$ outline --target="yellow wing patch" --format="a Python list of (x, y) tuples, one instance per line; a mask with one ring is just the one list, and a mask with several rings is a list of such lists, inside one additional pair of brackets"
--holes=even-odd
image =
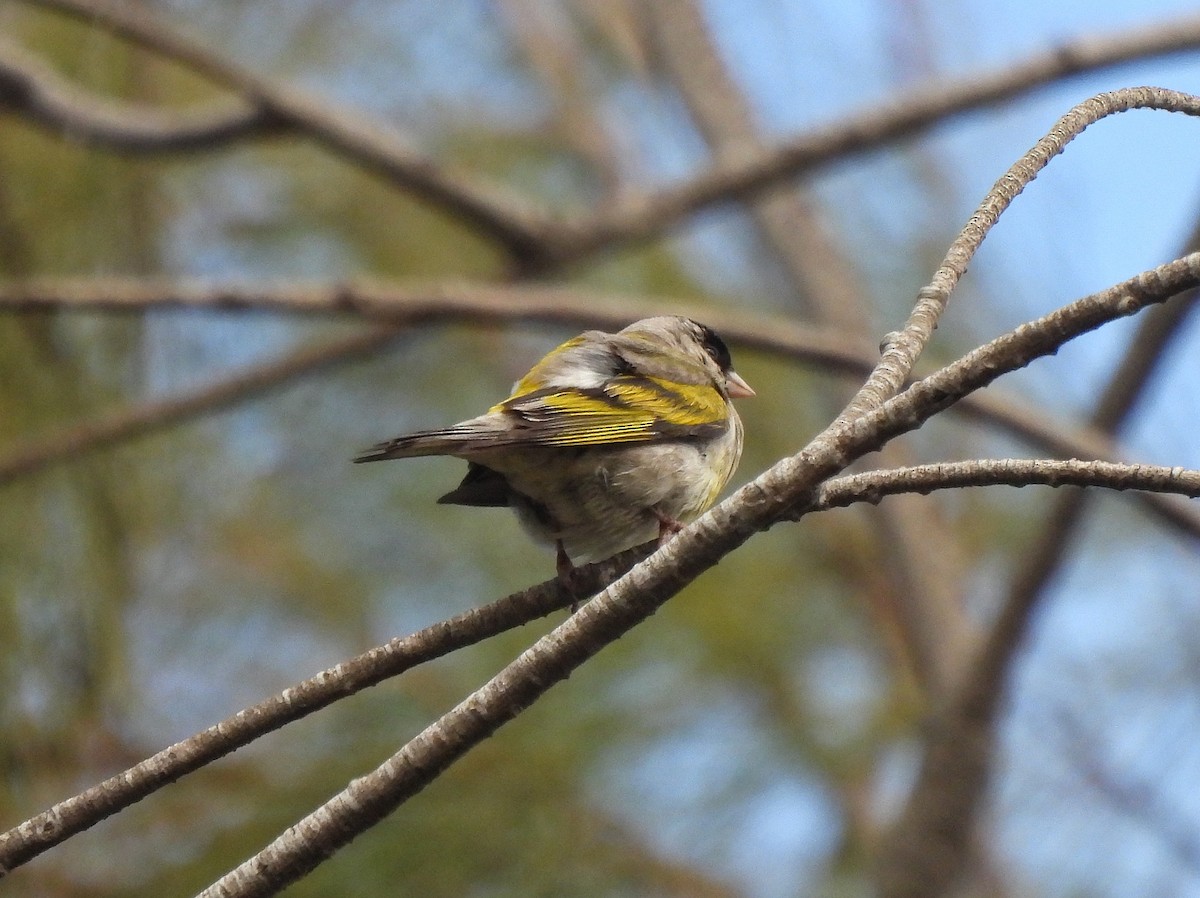
[(519, 384), (514, 396), (495, 408), (519, 416), (528, 428), (526, 439), (535, 444), (563, 447), (638, 442), (662, 438), (677, 438), (692, 435), (701, 429), (724, 426), (728, 416), (725, 400), (713, 386), (679, 384), (656, 378), (629, 376), (615, 378), (599, 390), (552, 390), (522, 394)]
[(577, 391), (563, 391), (543, 396), (537, 409), (532, 409), (522, 416), (544, 426), (536, 441), (545, 445), (564, 446), (597, 445), (644, 441), (654, 437), (655, 415), (644, 411), (615, 404), (607, 395), (591, 395)]
[(605, 392), (627, 405), (650, 414), (660, 421), (679, 426), (703, 426), (723, 423), (727, 416), (726, 401), (712, 385), (681, 384), (654, 377), (615, 378), (605, 388)]

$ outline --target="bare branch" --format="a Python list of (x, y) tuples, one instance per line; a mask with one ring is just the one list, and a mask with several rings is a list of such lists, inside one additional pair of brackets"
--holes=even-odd
[[(905, 811), (881, 856), (881, 879), (884, 896), (937, 895), (947, 891), (963, 866), (968, 845), (960, 835), (970, 831), (992, 764), (991, 733), (1007, 679), (1007, 671), (1023, 638), (1032, 611), (1061, 560), (1084, 512), (1088, 494), (1067, 495), (1055, 503), (1025, 562), (1018, 572), (993, 630), (974, 658), (963, 684), (931, 730), (923, 770)], [(1161, 350), (1195, 307), (1195, 290), (1169, 305), (1151, 309), (1099, 402), (1090, 429), (1104, 441), (1126, 416), (1161, 356)], [(1159, 505), (1159, 511), (1192, 513), (1195, 509), (1172, 502)], [(1194, 247), (1197, 238), (1194, 234), (1188, 245)]]
[[(1092, 426), (1085, 425), (1065, 426), (1062, 420), (1012, 398), (1006, 398), (991, 390), (969, 395), (953, 407), (957, 412), (1006, 431), (1026, 441), (1029, 445), (1067, 457), (1085, 458), (1124, 463), (1122, 449), (1109, 434)], [(1136, 495), (1135, 499), (1161, 523), (1193, 539), (1200, 538), (1200, 509), (1165, 496), (1148, 493)]]
[[(922, 379), (873, 410), (850, 422), (836, 422), (813, 442), (835, 441), (831, 451), (837, 454), (852, 450), (859, 455), (875, 450), (876, 444), (859, 450), (861, 440), (880, 445), (900, 434), (917, 428), (932, 415), (951, 406), (970, 393), (994, 382), (1001, 374), (1020, 369), (1035, 359), (1053, 353), (1071, 339), (1200, 285), (1200, 253), (1193, 253), (1179, 260), (1151, 269), (1101, 292), (1085, 297), (1029, 322), (969, 352), (959, 360)], [(770, 470), (788, 467), (788, 459)], [(811, 446), (794, 461), (812, 450)]]
[(951, 246), (929, 285), (919, 290), (917, 303), (903, 328), (886, 339), (881, 363), (844, 412), (848, 419), (877, 406), (900, 390), (931, 337), (954, 289), (976, 251), (1001, 214), (1046, 165), (1089, 126), (1107, 116), (1135, 109), (1156, 109), (1200, 116), (1200, 97), (1158, 88), (1143, 87), (1123, 89), (1097, 95), (1072, 108), (1019, 160), (994, 185)]
[[(217, 117), (208, 122), (170, 123), (164, 119), (156, 123), (147, 118), (139, 127), (130, 116), (131, 107), (82, 109), (79, 101), (72, 106), (70, 95), (61, 92), (55, 93), (56, 82), (28, 78), (29, 70), (20, 71), (0, 66), (0, 97), (15, 108), (28, 99), (29, 105), (21, 111), (40, 121), (49, 122), (56, 114), (63, 123), (74, 115), (76, 123), (102, 133), (118, 134), (121, 128), (144, 127), (147, 135), (158, 134), (160, 140), (172, 128), (195, 127), (189, 139), (204, 146), (204, 128), (229, 129), (222, 139), (228, 140), (266, 125), (297, 128), (311, 134), (330, 148), (368, 167), (384, 173), (399, 184), (463, 217), (467, 222), (506, 247), (511, 254), (529, 270), (561, 263), (602, 246), (610, 246), (621, 240), (635, 239), (646, 220), (625, 219), (624, 230), (613, 230), (613, 213), (605, 213), (596, 218), (583, 220), (557, 232), (547, 227), (548, 218), (527, 209), (518, 201), (488, 187), (477, 185), (443, 171), (407, 148), (392, 134), (379, 131), (368, 123), (349, 120), (311, 98), (255, 78), (193, 47), (191, 64), (243, 95), (253, 104), (244, 114), (234, 110), (227, 121)], [(963, 394), (953, 392), (964, 384), (988, 382), (995, 367), (1020, 363), (1022, 351), (1041, 352), (1040, 346), (1055, 339), (1051, 332), (1058, 327), (1083, 327), (1088, 320), (1087, 315), (1097, 315), (1096, 322), (1107, 320), (1105, 313), (1125, 313), (1124, 309), (1106, 307), (1107, 311), (1082, 311), (1054, 320), (1049, 316), (1038, 323), (1042, 328), (1039, 339), (1027, 344), (994, 345), (994, 353), (989, 362), (993, 369), (978, 370), (967, 366), (958, 371), (964, 379), (956, 385), (938, 379), (938, 374), (911, 387), (906, 394), (896, 395), (908, 378), (916, 361), (929, 339), (951, 291), (964, 270), (967, 261), (990, 225), (1028, 179), (1005, 183), (988, 213), (994, 213), (990, 221), (983, 223), (977, 234), (964, 236), (972, 245), (963, 244), (964, 253), (960, 259), (947, 258), (947, 264), (931, 286), (920, 295), (918, 306), (903, 333), (889, 343), (884, 362), (820, 447), (803, 460), (803, 464), (791, 471), (788, 488), (797, 490), (794, 500), (802, 500), (823, 473), (838, 469), (847, 461), (909, 428), (909, 417), (920, 418), (927, 407), (930, 413), (958, 399)], [(1025, 618), (1006, 619), (996, 629), (1014, 642), (993, 650), (991, 644), (981, 653), (977, 673), (981, 683), (985, 676), (991, 676), (986, 685), (996, 691), (989, 695), (967, 689), (956, 707), (963, 716), (950, 718), (944, 732), (953, 734), (953, 738), (931, 744), (929, 764), (946, 761), (937, 751), (939, 746), (948, 748), (968, 730), (954, 728), (959, 720), (977, 724), (980, 714), (988, 722), (996, 700), (997, 685), (1008, 663), (1001, 653), (1010, 652), (1023, 631)], [(172, 45), (173, 36), (167, 32), (166, 40), (150, 26), (150, 31), (139, 30), (146, 14), (139, 9), (135, 18), (120, 19), (134, 12), (117, 13), (118, 30), (129, 29), (126, 36), (139, 35), (162, 52), (170, 54), (172, 46), (186, 51), (174, 57), (188, 62), (187, 43)], [(666, 584), (667, 591), (658, 601), (662, 601), (712, 562), (706, 559), (701, 567), (691, 574), (686, 567), (656, 573), (652, 564), (649, 568), (648, 581), (651, 586)], [(38, 0), (43, 5), (70, 10), (94, 20), (98, 13), (105, 15), (114, 7), (84, 0)], [(752, 531), (736, 530), (737, 540), (724, 545), (735, 536), (713, 538), (711, 532), (695, 537), (700, 548), (724, 554), (746, 539)], [(678, 204), (679, 194), (666, 194), (667, 201), (658, 207), (658, 214), (668, 216), (657, 220), (651, 227), (659, 229), (691, 210)], [(693, 194), (690, 202), (714, 202), (737, 194), (738, 190), (753, 191), (770, 182), (765, 180), (755, 187), (752, 182), (743, 180), (739, 188), (735, 182), (725, 184), (726, 191), (703, 200), (703, 194)], [(483, 704), (465, 709), (471, 714), (490, 713), (489, 700), (502, 701), (510, 697), (501, 692), (499, 697), (484, 697)], [(977, 788), (984, 773), (969, 770), (963, 780), (965, 793)], [(549, 686), (534, 678), (533, 692), (514, 690), (516, 695), (539, 695)], [(519, 711), (519, 705), (506, 716), (491, 718), (492, 723), (484, 722), (493, 730)], [(451, 754), (433, 755), (435, 763), (449, 764), (456, 756), (452, 745)], [(561, 659), (548, 661), (540, 670), (553, 672), (565, 662)], [(362, 313), (383, 320), (392, 320), (393, 312), (374, 311)], [(1130, 307), (1136, 306), (1144, 297), (1132, 294), (1121, 301)], [(764, 526), (787, 515), (778, 514), (760, 519), (756, 526)], [(630, 208), (644, 210), (646, 201), (655, 202), (654, 197), (636, 200)], [(531, 668), (515, 674), (519, 686), (521, 676), (532, 676), (536, 671)], [(934, 819), (914, 811), (918, 824)], [(820, 163), (818, 157), (810, 157), (800, 168)], [(138, 433), (137, 427), (126, 424), (123, 433)], [(1138, 283), (1136, 287), (1153, 291), (1153, 285)], [(972, 757), (986, 761), (986, 750)], [(1031, 178), (1036, 171), (1031, 167), (1024, 172)], [(898, 131), (884, 139), (891, 139), (906, 132)], [(1195, 263), (1193, 259), (1188, 274), (1194, 274)], [(762, 502), (762, 491), (752, 497)], [(553, 313), (545, 312), (545, 320), (551, 320)], [(4, 97), (4, 91), (12, 91), (12, 98)], [(502, 320), (504, 314), (497, 314), (492, 320)], [(933, 812), (939, 813), (947, 806), (943, 804)], [(376, 804), (386, 814), (388, 806)], [(876, 427), (878, 432), (872, 434), (865, 432)], [(670, 548), (666, 554), (668, 560), (673, 557)], [(84, 118), (85, 112), (92, 114), (92, 119)], [(625, 593), (615, 590), (618, 599)], [(1045, 164), (1048, 155), (1037, 164)], [(761, 169), (753, 176), (762, 177)], [(204, 70), (206, 61), (212, 68)], [(1008, 609), (1014, 614), (1020, 609)], [(773, 178), (782, 177), (777, 171)]]
[(464, 175), (456, 174), (413, 149), (399, 133), (365, 118), (360, 118), (316, 96), (250, 72), (178, 33), (145, 9), (122, 2), (94, 0), (24, 0), (33, 5), (53, 9), (108, 30), (190, 68), (238, 95), (274, 124), (298, 130), (339, 155), (381, 175), (415, 195), (458, 216), (461, 221), (505, 247), (516, 261), (540, 258), (548, 222), (516, 196), (493, 185), (482, 184)]
[[(944, 694), (957, 673), (976, 634), (963, 609), (957, 585), (963, 580), (964, 562), (958, 544), (940, 517), (936, 504), (905, 494), (869, 517), (881, 550), (893, 574), (886, 579), (887, 598), (872, 604), (883, 628), (902, 636), (890, 642), (917, 682), (936, 696)], [(790, 277), (807, 318), (865, 337), (871, 330), (866, 293), (853, 264), (821, 221), (801, 185), (747, 198), (749, 214)], [(717, 158), (735, 158), (741, 153), (762, 151), (752, 108), (726, 67), (698, 0), (657, 0), (645, 12), (658, 54)], [(914, 461), (908, 447), (890, 443), (871, 462), (882, 468), (901, 467)]]
[[(885, 898), (921, 898), (945, 894), (961, 875), (970, 837), (972, 815), (986, 785), (991, 767), (991, 732), (1004, 689), (1007, 670), (1016, 647), (1022, 642), (1029, 620), (1029, 606), (1017, 601), (1006, 604), (971, 662), (961, 686), (930, 727), (924, 760), (910, 799), (879, 855), (879, 886)], [(1105, 308), (1141, 308), (1143, 299), (1162, 285), (1156, 278), (1162, 267), (1051, 315), (1032, 325), (1024, 326), (1001, 340), (1015, 339), (1028, 327), (1037, 327), (1047, 338), (1070, 318), (1073, 327)], [(1171, 264), (1178, 275), (1190, 268), (1200, 274), (1200, 253)], [(939, 375), (935, 375), (909, 388), (904, 397)], [(1175, 292), (1190, 288), (1184, 276)]]
[(264, 110), (237, 102), (223, 102), (212, 108), (194, 112), (172, 112), (143, 104), (114, 101), (87, 93), (74, 86), (32, 56), (7, 42), (0, 42), (0, 110), (22, 115), (29, 121), (54, 133), (68, 136), (72, 141), (124, 152), (188, 151), (223, 146), (240, 139), (265, 135), (278, 130), (279, 126)]
[(654, 193), (628, 196), (607, 210), (572, 223), (571, 234), (563, 234), (555, 254), (561, 259), (577, 259), (601, 248), (648, 239), (693, 213), (718, 203), (740, 200), (785, 179), (805, 175), (822, 166), (921, 133), (960, 113), (996, 106), (1064, 78), (1157, 55), (1180, 53), (1200, 48), (1200, 17), (1188, 16), (1138, 31), (1124, 30), (1112, 36), (1069, 41), (1017, 64), (988, 73), (976, 73), (948, 85), (943, 79), (926, 89), (909, 93), (845, 119), (808, 132), (778, 146), (729, 158), (687, 182)]
[(800, 510), (801, 514), (863, 502), (877, 503), (885, 497), (908, 493), (926, 494), (936, 490), (1003, 485), (1017, 487), (1036, 485), (1090, 487), (1119, 491), (1139, 490), (1193, 497), (1200, 496), (1200, 471), (1168, 466), (1053, 459), (1017, 459), (1005, 458), (936, 463), (896, 469), (877, 470), (831, 479), (820, 486), (810, 506)]
[[(1102, 394), (1092, 415), (1092, 427), (1104, 432), (1115, 432), (1128, 415), (1162, 359), (1163, 351), (1195, 309), (1197, 297), (1195, 290), (1169, 304), (1149, 310)], [(1031, 553), (1009, 590), (1008, 604), (1029, 609), (1035, 605), (1063, 559), (1087, 505), (1087, 494), (1067, 495), (1054, 505), (1042, 530), (1031, 542)], [(1200, 247), (1200, 229), (1186, 241), (1189, 251)]]
[[(822, 481), (897, 435), (913, 429), (966, 394), (1057, 349), (1074, 337), (1200, 284), (1200, 254), (1195, 254), (1065, 307), (986, 344), (855, 420), (839, 419), (798, 454), (782, 460), (691, 525), (532, 646), (473, 694), (422, 732), (377, 769), (360, 778), (279, 836), (268, 846), (201, 893), (204, 898), (271, 895), (300, 878), (421, 789), (472, 748), (517, 715), (607, 645), (644, 620), (671, 597), (759, 531), (795, 515), (795, 509), (808, 503)], [(934, 872), (939, 883), (944, 870)]]
[(418, 665), (531, 622), (570, 605), (580, 594), (591, 595), (610, 583), (649, 553), (649, 546), (628, 550), (606, 561), (575, 569), (571, 593), (555, 578), (392, 641), (321, 672), (272, 697), (163, 750), (123, 772), (60, 803), (0, 835), (0, 877), (74, 835), (133, 804), (157, 790), (272, 731), (308, 715), (336, 701), (402, 673)]
[(65, 431), (35, 441), (0, 458), (0, 487), (59, 462), (77, 459), (83, 454), (165, 429), (186, 420), (218, 411), (268, 391), (290, 385), (294, 380), (373, 353), (400, 337), (401, 331), (386, 327), (300, 349), (272, 362), (253, 367), (240, 374), (184, 395), (144, 403), (93, 421), (76, 424)]

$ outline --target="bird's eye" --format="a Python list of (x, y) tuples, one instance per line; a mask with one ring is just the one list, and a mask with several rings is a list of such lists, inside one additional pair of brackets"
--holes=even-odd
[(705, 350), (713, 359), (722, 371), (726, 371), (732, 367), (732, 361), (729, 349), (723, 340), (710, 328), (704, 325), (699, 325), (701, 333), (701, 342)]

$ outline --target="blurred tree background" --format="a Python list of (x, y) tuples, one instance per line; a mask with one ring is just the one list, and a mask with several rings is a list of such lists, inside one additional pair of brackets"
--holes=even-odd
[[(313, 895), (855, 896), (873, 893), (872, 851), (914, 779), (925, 721), (967, 645), (1035, 558), (1055, 494), (1025, 490), (951, 493), (814, 517), (760, 535), (288, 894)], [(357, 469), (348, 459), (374, 440), (476, 414), (571, 329), (515, 324), (412, 326), (377, 347), (212, 412), (0, 483), (0, 827), (5, 827), (351, 654), (553, 575), (553, 557), (529, 543), (505, 512), (435, 506), (462, 469), (444, 458)], [(679, 296), (727, 315), (786, 317), (874, 342), (898, 323), (982, 192), (1070, 105), (1097, 91), (1145, 82), (1200, 93), (1200, 40), (1192, 48), (1053, 80), (996, 106), (963, 111), (918, 136), (840, 159), (755, 198), (709, 205), (652, 239), (600, 246), (561, 265), (515, 258), (485, 233), (318, 142), (287, 132), (179, 152), (117, 152), (33, 121), (0, 86), (0, 234), (3, 278), (142, 276), (261, 283), (378, 279), (499, 282), (526, 275), (629, 296)], [(659, 187), (890, 100), (1002, 70), (1064, 41), (1166, 27), (1191, 4), (914, 2), (437, 0), (143, 0), (135, 5), (223, 58), (399, 131), (423, 155), (569, 217)], [(1043, 584), (1033, 628), (1013, 668), (966, 895), (1200, 895), (1200, 667), (1196, 545), (1121, 496), (1099, 496)], [(258, 741), (15, 870), (1, 886), (13, 896), (191, 895), (392, 751), (562, 618), (556, 617), (422, 667)], [(957, 296), (932, 351), (944, 360), (1021, 321), (1182, 253), (1200, 194), (1195, 121), (1141, 112), (1096, 126), (1041, 177), (1003, 220)], [(0, 456), (118, 412), (181, 396), (363, 328), (356, 319), (172, 308), (141, 312), (0, 311)], [(190, 67), (49, 3), (0, 1), (0, 64), (32, 64), (94, 96), (176, 110), (218, 108), (232, 96)], [(844, 376), (734, 347), (739, 369), (760, 394), (741, 406), (748, 437), (738, 483), (805, 443), (849, 395)], [(1108, 421), (1132, 457), (1198, 466), (1195, 329), (1180, 315), (1129, 415)], [(1140, 321), (1106, 329), (1001, 385), (1068, 429), (1090, 419)], [(935, 420), (884, 461), (1035, 454), (1012, 434), (959, 417)], [(938, 612), (922, 626), (904, 622), (914, 595)]]

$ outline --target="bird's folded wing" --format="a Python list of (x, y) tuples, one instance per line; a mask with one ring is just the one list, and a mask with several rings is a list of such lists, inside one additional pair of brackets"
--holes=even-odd
[(713, 386), (680, 384), (660, 379), (633, 375), (613, 378), (602, 387), (585, 389), (550, 387), (510, 398), (492, 409), (515, 419), (510, 437), (514, 444), (552, 446), (584, 446), (698, 437), (722, 430), (727, 425), (728, 411), (726, 401)]
[(727, 426), (729, 410), (725, 398), (711, 385), (680, 384), (656, 378), (631, 375), (611, 378), (603, 386), (592, 388), (547, 387), (511, 397), (491, 409), (487, 414), (450, 427), (406, 435), (378, 444), (356, 458), (356, 462), (434, 455), (449, 455), (469, 458), (492, 451), (528, 447), (581, 447), (661, 440), (697, 439), (719, 433)]

